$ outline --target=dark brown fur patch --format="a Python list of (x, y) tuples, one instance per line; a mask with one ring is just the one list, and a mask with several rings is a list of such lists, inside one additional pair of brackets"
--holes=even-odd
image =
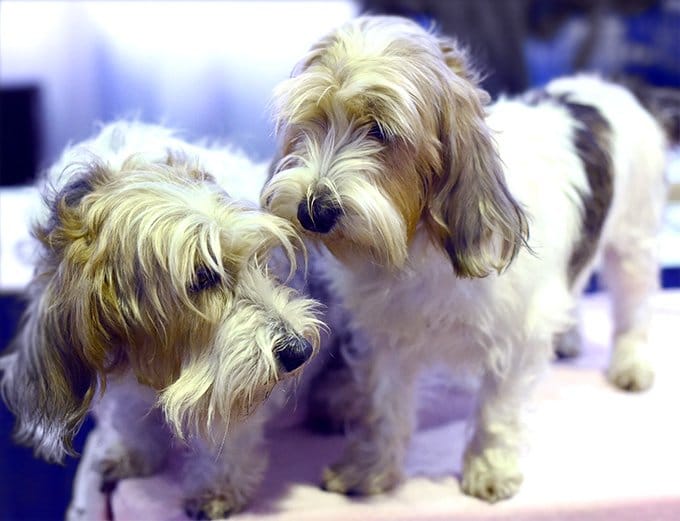
[(572, 137), (576, 151), (583, 164), (591, 190), (591, 194), (582, 194), (584, 211), (581, 237), (574, 247), (568, 268), (569, 283), (573, 284), (578, 276), (591, 260), (595, 253), (605, 219), (611, 205), (613, 194), (613, 166), (610, 153), (611, 139), (611, 127), (598, 110), (591, 106), (567, 101), (563, 103), (578, 124)]
[(542, 103), (554, 103), (566, 108), (574, 122), (572, 140), (577, 154), (583, 165), (590, 188), (590, 194), (581, 193), (583, 208), (582, 235), (574, 246), (568, 267), (568, 281), (571, 286), (594, 256), (606, 217), (610, 207), (613, 195), (613, 167), (611, 155), (611, 128), (608, 122), (595, 107), (570, 100), (568, 95), (554, 96), (545, 91), (539, 90), (526, 95), (525, 100), (529, 105), (538, 105)]

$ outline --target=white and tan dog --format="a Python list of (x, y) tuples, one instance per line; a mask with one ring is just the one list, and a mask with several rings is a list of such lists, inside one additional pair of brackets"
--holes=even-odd
[(464, 456), (462, 490), (491, 502), (515, 495), (523, 478), (517, 461), (520, 442), (520, 406), (530, 385), (552, 357), (554, 342), (565, 355), (576, 350), (577, 298), (599, 257), (612, 295), (615, 328), (608, 378), (621, 389), (644, 390), (654, 379), (646, 354), (650, 295), (659, 284), (654, 242), (664, 203), (664, 136), (654, 120), (625, 89), (588, 76), (559, 80), (521, 99), (500, 101), (485, 108), (488, 98), (466, 56), (453, 40), (438, 37), (407, 20), (389, 17), (359, 17), (318, 42), (276, 92), (275, 103), (281, 156), (262, 195), (263, 206), (303, 228), (330, 250), (325, 271), (351, 317), (354, 342), (367, 344), (361, 355), (347, 362), (354, 374), (353, 397), (331, 399), (348, 404), (363, 399), (361, 414), (344, 457), (323, 474), (325, 488), (342, 493), (380, 493), (399, 482), (406, 448), (414, 426), (413, 388), (417, 374), (427, 365), (445, 363), (454, 371), (480, 378), (476, 423)]
[[(111, 440), (98, 464), (104, 489), (122, 478), (150, 474), (161, 468), (173, 434), (184, 439), (187, 447), (185, 507), (196, 518), (220, 518), (246, 505), (259, 484), (268, 459), (262, 448), (262, 427), (269, 407), (262, 404), (278, 382), (298, 374), (315, 353), (320, 330), (314, 303), (280, 282), (268, 265), (272, 251), (280, 251), (294, 263), (299, 238), (290, 224), (259, 209), (256, 202), (267, 170), (228, 150), (195, 146), (181, 141), (164, 128), (138, 123), (121, 122), (104, 127), (95, 138), (68, 149), (47, 175), (44, 190), (46, 209), (32, 228), (41, 252), (30, 288), (28, 310), (11, 352), (0, 359), (2, 397), (17, 417), (16, 438), (50, 461), (58, 461), (72, 452), (72, 439), (93, 405), (99, 428)], [(88, 518), (75, 504), (69, 516)]]

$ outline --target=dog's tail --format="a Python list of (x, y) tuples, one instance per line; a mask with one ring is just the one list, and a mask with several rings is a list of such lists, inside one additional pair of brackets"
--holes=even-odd
[(17, 416), (14, 435), (17, 442), (33, 447), (37, 455), (51, 462), (61, 462), (65, 454), (74, 455), (72, 441), (83, 422), (97, 388), (97, 371), (70, 346), (68, 326), (60, 320), (60, 311), (56, 305), (49, 306), (41, 299), (31, 301), (18, 335), (10, 346), (9, 353), (0, 358), (0, 394), (10, 410)]

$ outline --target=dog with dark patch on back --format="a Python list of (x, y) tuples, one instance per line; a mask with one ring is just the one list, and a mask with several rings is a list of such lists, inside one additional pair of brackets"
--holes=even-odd
[[(134, 122), (120, 122), (103, 127), (95, 137), (67, 149), (47, 174), (43, 188), (45, 207), (32, 228), (40, 254), (28, 293), (28, 309), (10, 352), (0, 358), (0, 393), (17, 418), (15, 437), (47, 460), (59, 461), (72, 452), (72, 439), (93, 407), (98, 429), (109, 440), (95, 463), (103, 490), (110, 490), (119, 479), (153, 474), (162, 468), (170, 447), (178, 440), (186, 455), (183, 471), (186, 512), (196, 519), (221, 518), (244, 507), (256, 491), (266, 469), (267, 455), (263, 448), (263, 425), (278, 400), (264, 402), (280, 383), (299, 375), (317, 351), (320, 324), (315, 303), (284, 283), (287, 265), (293, 270), (300, 238), (288, 222), (261, 210), (256, 202), (266, 175), (266, 165), (256, 165), (236, 151), (187, 143), (165, 128)], [(92, 519), (94, 498), (76, 499), (69, 511), (69, 519)], [(287, 258), (281, 274), (273, 262), (278, 257)]]
[(375, 494), (389, 489), (400, 481), (403, 462), (414, 424), (414, 381), (424, 367), (438, 363), (479, 381), (476, 421), (464, 455), (462, 490), (492, 503), (513, 496), (523, 480), (518, 461), (522, 404), (530, 387), (554, 354), (572, 355), (578, 352), (577, 299), (598, 260), (613, 297), (613, 350), (607, 374), (614, 386), (633, 391), (648, 389), (654, 376), (647, 355), (650, 295), (658, 288), (656, 237), (664, 203), (665, 138), (658, 124), (625, 89), (587, 75), (561, 79), (518, 99), (502, 99), (490, 106), (467, 56), (454, 40), (438, 36), (403, 18), (370, 16), (357, 18), (316, 43), (274, 95), (280, 154), (261, 196), (263, 206), (293, 223), (326, 250), (323, 271), (348, 313), (354, 352), (344, 369), (351, 377), (325, 378), (343, 385), (322, 387), (335, 411), (348, 403), (357, 416), (344, 457), (324, 472), (323, 483), (326, 489), (342, 493)]

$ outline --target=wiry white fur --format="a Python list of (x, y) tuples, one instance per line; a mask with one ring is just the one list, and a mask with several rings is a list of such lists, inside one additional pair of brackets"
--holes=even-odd
[(617, 181), (610, 217), (605, 225), (601, 272), (610, 291), (614, 323), (613, 340), (614, 346), (608, 371), (609, 380), (623, 389), (644, 390), (652, 384), (653, 374), (645, 349), (650, 319), (649, 296), (658, 286), (657, 234), (662, 217), (667, 188), (667, 184), (662, 178), (665, 166), (664, 139), (657, 124), (637, 104), (630, 93), (621, 88), (611, 88), (594, 78), (579, 77), (556, 80), (548, 88), (555, 93), (570, 91), (576, 100), (594, 104), (611, 124), (615, 135), (612, 154)]
[[(30, 302), (25, 321), (11, 352), (0, 359), (0, 392), (17, 417), (16, 437), (47, 459), (62, 460), (92, 398), (99, 431), (110, 431), (104, 456), (97, 463), (105, 488), (120, 478), (150, 474), (160, 469), (172, 437), (183, 440), (187, 448), (187, 511), (196, 518), (219, 518), (243, 507), (253, 495), (266, 468), (267, 455), (262, 450), (262, 426), (272, 405), (263, 403), (278, 383), (301, 372), (280, 365), (280, 355), (303, 338), (315, 353), (320, 327), (315, 302), (282, 283), (281, 265), (270, 262), (272, 255), (287, 259), (294, 271), (298, 237), (288, 222), (260, 210), (255, 202), (267, 168), (227, 148), (194, 146), (177, 138), (166, 128), (134, 122), (120, 122), (105, 126), (95, 138), (67, 149), (45, 178), (46, 205), (34, 229), (41, 243), (41, 256), (30, 289)], [(217, 279), (199, 287), (202, 269), (209, 270)], [(90, 513), (71, 509), (73, 517), (87, 518)]]
[[(472, 140), (463, 144), (456, 159), (477, 165), (478, 182), (497, 153), (509, 192), (526, 213), (530, 230), (528, 242), (504, 271), (479, 278), (457, 278), (445, 253), (434, 241), (422, 217), (410, 239), (400, 213), (381, 186), (412, 161), (420, 175), (426, 177), (431, 166), (419, 163), (420, 149), (392, 164), (389, 155), (401, 152), (372, 140), (364, 133), (342, 147), (327, 145), (335, 140), (323, 134), (346, 135), (372, 117), (407, 143), (414, 134), (423, 134), (416, 142), (424, 146), (437, 139), (435, 128), (424, 128), (425, 122), (438, 119), (451, 101), (432, 84), (445, 68), (455, 73), (453, 102), (466, 106), (460, 96), (476, 96), (474, 88), (461, 88), (474, 79), (463, 59), (445, 61), (438, 39), (412, 23), (396, 18), (366, 17), (352, 22), (315, 45), (291, 79), (279, 88), (276, 109), (284, 145), (281, 162), (263, 192), (263, 201), (276, 213), (296, 223), (295, 208), (318, 183), (333, 181), (340, 201), (369, 201), (365, 209), (345, 212), (329, 234), (310, 234), (333, 250), (342, 241), (340, 260), (328, 254), (326, 268), (332, 287), (348, 310), (355, 343), (366, 344), (364, 359), (353, 361), (354, 384), (337, 393), (352, 393), (347, 402), (363, 400), (363, 412), (342, 460), (324, 472), (324, 485), (330, 490), (346, 493), (378, 493), (393, 486), (399, 480), (406, 447), (413, 428), (413, 392), (416, 375), (427, 365), (446, 364), (454, 371), (480, 378), (479, 401), (474, 430), (465, 454), (462, 488), (466, 492), (492, 502), (514, 495), (523, 479), (517, 462), (521, 428), (520, 405), (532, 383), (552, 358), (554, 337), (574, 328), (577, 298), (591, 272), (592, 262), (570, 287), (567, 274), (571, 252), (582, 234), (583, 199), (591, 192), (583, 165), (573, 147), (574, 120), (560, 103), (530, 105), (524, 101), (504, 99), (489, 107), (487, 119), (474, 121), (465, 110), (455, 111), (451, 139), (458, 133), (475, 136), (470, 124), (493, 136), (494, 148), (488, 152)], [(645, 357), (649, 295), (656, 289), (658, 273), (655, 255), (655, 238), (664, 201), (664, 136), (652, 118), (626, 90), (590, 76), (554, 81), (546, 90), (595, 107), (610, 124), (614, 175), (614, 198), (597, 248), (613, 297), (615, 328), (609, 379), (620, 387), (634, 390), (647, 389), (653, 376)], [(370, 114), (347, 116), (349, 91), (355, 96), (377, 96), (385, 105)], [(375, 255), (400, 243), (408, 246), (403, 264), (399, 255)], [(469, 206), (467, 212), (483, 212), (499, 191), (492, 191), (479, 207)], [(454, 204), (470, 204), (458, 199), (455, 184), (448, 196)], [(332, 78), (341, 88), (321, 89)], [(424, 216), (429, 203), (419, 204)]]

